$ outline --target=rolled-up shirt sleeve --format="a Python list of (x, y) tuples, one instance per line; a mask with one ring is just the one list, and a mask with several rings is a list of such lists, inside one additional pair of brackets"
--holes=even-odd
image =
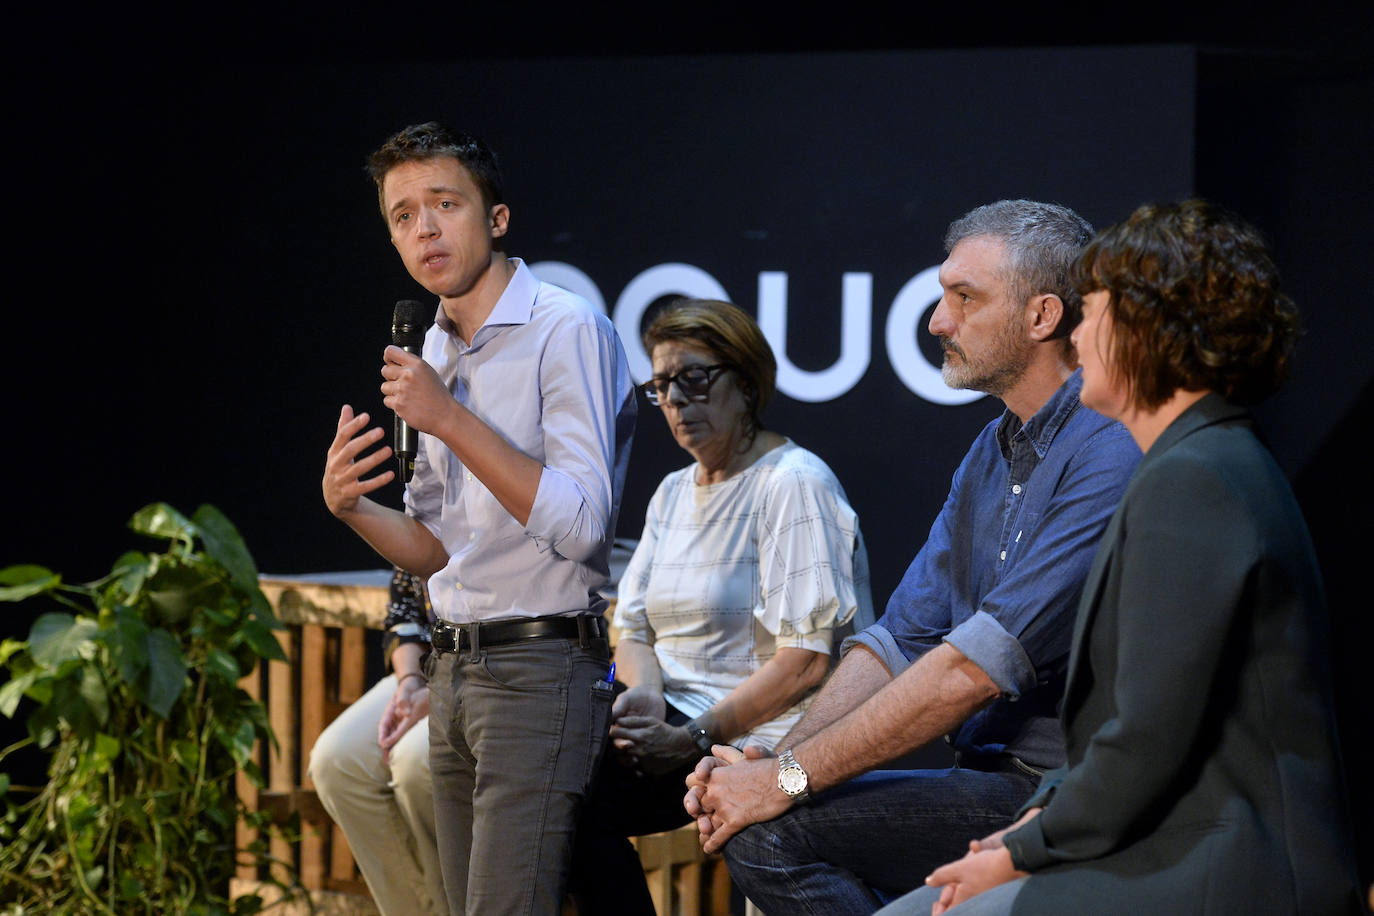
[(543, 471), (525, 530), (541, 551), (551, 550), (570, 560), (585, 561), (596, 555), (608, 542), (616, 513), (614, 480), (617, 474), (623, 478), (628, 451), (618, 455), (617, 444), (629, 438), (624, 426), (633, 427), (636, 409), (624, 351), (608, 320), (601, 315), (566, 326), (550, 341), (539, 368), (539, 382), (543, 400), (542, 428), (544, 439)]
[(945, 640), (984, 671), (1004, 695), (1019, 696), (1036, 683), (1035, 668), (1019, 641), (1009, 633), (995, 617), (982, 609), (949, 633)]
[(1019, 530), (1007, 553), (1017, 552), (1016, 562), (1007, 562), (1003, 577), (984, 597), (975, 613), (952, 631), (945, 639), (983, 670), (1006, 697), (1019, 697), (1038, 685), (1043, 667), (1066, 655), (1081, 590), (1105, 527), (1120, 501), (1130, 476), (1121, 469), (1134, 467), (1140, 450), (1120, 426), (1108, 426), (1089, 437), (1065, 464), (1042, 516)]
[(863, 645), (877, 656), (895, 678), (928, 651), (938, 646), (950, 629), (952, 622), (951, 602), (954, 591), (951, 581), (952, 547), (951, 530), (964, 470), (963, 464), (956, 471), (944, 506), (930, 529), (927, 540), (909, 566), (878, 621), (845, 640), (841, 648), (842, 654), (849, 652), (857, 645)]
[(888, 669), (893, 677), (898, 676), (910, 666), (911, 662), (903, 652), (890, 632), (880, 623), (876, 623), (844, 640), (842, 644), (842, 654), (847, 653), (857, 646), (862, 645), (873, 653)]

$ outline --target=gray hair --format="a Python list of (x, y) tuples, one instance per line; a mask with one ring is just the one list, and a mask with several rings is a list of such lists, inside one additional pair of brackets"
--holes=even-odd
[(1033, 296), (1048, 293), (1058, 296), (1064, 304), (1064, 315), (1054, 336), (1066, 336), (1081, 321), (1081, 298), (1070, 281), (1071, 268), (1078, 256), (1094, 235), (1093, 227), (1074, 211), (1061, 205), (1020, 199), (999, 201), (976, 208), (950, 224), (943, 243), (948, 254), (962, 240), (978, 236), (989, 236), (1001, 240), (1007, 248), (1009, 275), (1007, 279), (1017, 302), (1024, 303)]

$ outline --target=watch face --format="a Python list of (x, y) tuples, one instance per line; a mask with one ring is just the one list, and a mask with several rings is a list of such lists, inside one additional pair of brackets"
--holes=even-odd
[(793, 766), (782, 769), (779, 775), (779, 784), (783, 791), (790, 795), (794, 795), (805, 790), (807, 780), (805, 772), (798, 766)]

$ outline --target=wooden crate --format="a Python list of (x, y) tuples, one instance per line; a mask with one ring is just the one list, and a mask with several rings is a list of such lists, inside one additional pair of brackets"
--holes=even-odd
[[(284, 821), (293, 813), (299, 813), (302, 829), (299, 844), (273, 839), (271, 856), (294, 865), (321, 912), (348, 913), (375, 913), (368, 890), (356, 868), (342, 830), (332, 823), (320, 802), (306, 773), (310, 750), (325, 726), (366, 691), (366, 630), (382, 627), (389, 597), (390, 571), (379, 570), (300, 577), (262, 577), (260, 585), (287, 629), (277, 635), (287, 661), (271, 662), (242, 681), (245, 691), (266, 703), (270, 723), (279, 743), (277, 749), (256, 745), (254, 755), (268, 783), (264, 789), (253, 787), (241, 773), (237, 779), (238, 792), (252, 810), (270, 810), (275, 820)], [(240, 866), (233, 889), (237, 894), (257, 889), (263, 877), (253, 866)], [(255, 839), (253, 832), (240, 823), (237, 838), (241, 846)]]
[[(268, 782), (260, 791), (239, 774), (237, 789), (251, 810), (269, 810), (279, 822), (299, 812), (303, 832), (298, 845), (273, 840), (272, 857), (294, 864), (319, 913), (355, 916), (377, 912), (349, 850), (345, 836), (326, 814), (306, 774), (310, 750), (325, 726), (366, 691), (366, 630), (382, 628), (389, 596), (389, 570), (288, 577), (263, 575), (259, 584), (288, 630), (277, 634), (288, 661), (269, 663), (241, 683), (254, 698), (264, 700), (279, 748), (255, 747), (255, 757)], [(730, 883), (723, 860), (702, 855), (693, 824), (677, 830), (634, 839), (659, 916), (729, 916)], [(231, 889), (235, 894), (260, 890), (263, 877), (253, 866), (241, 866)], [(241, 846), (253, 840), (253, 833), (240, 823), (238, 839)], [(286, 914), (309, 912), (304, 904), (279, 910)], [(576, 914), (570, 905), (564, 913)]]

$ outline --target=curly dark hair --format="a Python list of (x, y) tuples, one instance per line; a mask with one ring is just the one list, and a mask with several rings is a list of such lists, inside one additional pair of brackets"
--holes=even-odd
[(1291, 299), (1280, 290), (1279, 274), (1268, 247), (1259, 231), (1235, 214), (1215, 204), (1195, 199), (1173, 204), (1148, 204), (1138, 208), (1124, 221), (1101, 231), (1076, 261), (1071, 279), (1080, 296), (1105, 289), (1114, 328), (1110, 354), (1115, 373), (1125, 381), (1130, 402), (1146, 410), (1160, 406), (1177, 390), (1212, 390), (1241, 405), (1256, 404), (1277, 390), (1285, 378), (1300, 331), (1299, 316)]
[(381, 195), (386, 174), (402, 163), (448, 157), (456, 159), (469, 173), (482, 196), (485, 209), (504, 203), (503, 181), (495, 153), (480, 139), (470, 134), (443, 126), (436, 121), (406, 127), (387, 139), (381, 147), (369, 156), (367, 166), (368, 172), (376, 184), (379, 202), (385, 219), (385, 205)]

